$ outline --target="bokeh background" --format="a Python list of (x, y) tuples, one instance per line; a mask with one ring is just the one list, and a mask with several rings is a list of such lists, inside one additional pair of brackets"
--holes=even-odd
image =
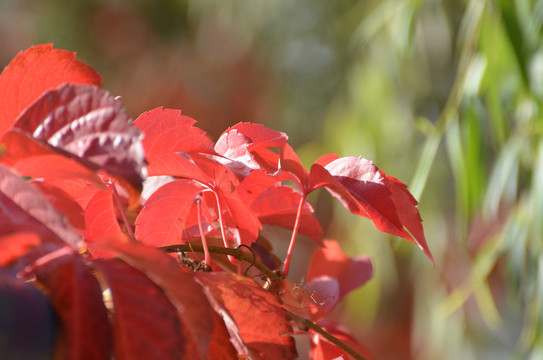
[(420, 203), (427, 239), (436, 261), (435, 269), (414, 244), (379, 233), (368, 220), (353, 216), (325, 196), (313, 197), (329, 237), (337, 238), (349, 255), (365, 253), (374, 258), (375, 279), (349, 296), (334, 314), (379, 359), (543, 359), (543, 42), (543, 1), (531, 0), (89, 0), (0, 0), (0, 67), (4, 66), (20, 51), (39, 43), (54, 43), (55, 47), (76, 51), (79, 58), (99, 71), (105, 79), (104, 87), (122, 99), (132, 117), (158, 106), (180, 108), (214, 139), (229, 126), (241, 121), (259, 122), (286, 133), (307, 167), (323, 153), (333, 152), (342, 156), (359, 155), (373, 160), (383, 171), (404, 181)]

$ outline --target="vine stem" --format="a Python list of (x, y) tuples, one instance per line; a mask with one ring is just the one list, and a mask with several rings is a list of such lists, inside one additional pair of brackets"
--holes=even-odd
[[(244, 261), (251, 264), (258, 269), (269, 279), (272, 284), (284, 279), (283, 274), (274, 272), (259, 261), (255, 259), (253, 255), (243, 251), (243, 248), (229, 248), (217, 246), (209, 246), (207, 250), (211, 253), (230, 256), (240, 261)], [(287, 315), (297, 322), (302, 329), (311, 329), (323, 336), (326, 339), (337, 346), (342, 349), (354, 358), (358, 360), (367, 360), (362, 356), (346, 344), (328, 332), (310, 320), (297, 315), (285, 309)], [(177, 244), (158, 248), (166, 252), (187, 252), (191, 251), (198, 252), (204, 252), (204, 245)], [(274, 289), (273, 285), (268, 288)]]
[(117, 191), (115, 185), (111, 179), (110, 177), (106, 182), (105, 181), (107, 187), (111, 189), (114, 198), (118, 208), (121, 215), (126, 228), (126, 230), (131, 240), (135, 240), (135, 236), (132, 228), (129, 222), (123, 207), (122, 204), (121, 200)]
[[(271, 270), (259, 261), (251, 254), (244, 252), (242, 248), (231, 248), (216, 246), (208, 246), (209, 253), (224, 255), (234, 258), (240, 261), (244, 261), (251, 264), (262, 272), (272, 283), (283, 279), (283, 276)], [(170, 245), (161, 247), (158, 248), (167, 252), (177, 252), (181, 251), (186, 252), (204, 252), (204, 249), (203, 245), (193, 244), (192, 245), (186, 244), (178, 244), (174, 245)]]
[(310, 320), (297, 315), (287, 310), (285, 311), (291, 318), (297, 322), (302, 329), (311, 329), (318, 333), (332, 343), (339, 347), (350, 355), (354, 358), (358, 360), (366, 360), (365, 358), (349, 346), (325, 330)]
[(284, 264), (283, 269), (283, 273), (286, 278), (288, 275), (290, 264), (291, 257), (293, 250), (298, 231), (300, 223), (301, 213), (305, 199), (305, 192), (300, 200), (297, 211), (296, 218), (291, 238)]
[(204, 260), (207, 265), (211, 265), (211, 261), (209, 251), (208, 249), (206, 237), (203, 229), (201, 215), (202, 210), (201, 207), (201, 197), (199, 197), (194, 201), (196, 202), (198, 223), (200, 233), (203, 247), (204, 255)]

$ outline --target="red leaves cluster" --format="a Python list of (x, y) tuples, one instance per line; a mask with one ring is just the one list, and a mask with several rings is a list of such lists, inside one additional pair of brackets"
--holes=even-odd
[[(201, 129), (194, 126), (195, 121), (176, 110), (158, 108), (145, 113), (131, 123), (118, 99), (99, 87), (102, 78), (93, 69), (75, 59), (75, 54), (40, 44), (21, 53), (0, 74), (0, 282), (5, 286), (22, 286), (24, 279), (45, 291), (59, 321), (59, 348), (53, 351), (63, 358), (101, 359), (105, 358), (218, 359), (296, 359), (290, 310), (311, 318), (360, 351), (365, 352), (347, 333), (322, 319), (347, 293), (369, 281), (374, 270), (367, 256), (347, 257), (335, 241), (321, 239), (323, 231), (306, 196), (323, 186), (351, 212), (371, 219), (377, 229), (415, 242), (432, 261), (415, 201), (404, 184), (380, 171), (371, 161), (358, 157), (323, 156), (307, 171), (287, 142), (287, 135), (256, 124), (242, 122), (224, 132), (214, 144)], [(260, 259), (273, 257), (273, 246), (260, 233), (264, 225), (292, 229), (291, 245), (282, 269), (269, 268), (266, 289), (251, 279), (231, 273), (232, 265), (222, 257), (208, 253), (208, 243), (228, 248), (240, 246), (253, 247)], [(304, 285), (286, 279), (293, 245), (299, 232), (322, 246), (315, 253)], [(205, 259), (215, 273), (193, 273), (157, 247), (180, 245), (204, 245)], [(311, 329), (312, 356), (320, 359), (348, 354), (321, 334)], [(49, 327), (43, 302), (39, 304), (43, 322), (35, 326)], [(15, 348), (16, 356), (25, 356), (24, 349)]]

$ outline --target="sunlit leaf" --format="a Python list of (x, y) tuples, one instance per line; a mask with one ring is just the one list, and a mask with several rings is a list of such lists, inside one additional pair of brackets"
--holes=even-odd
[(75, 53), (65, 50), (53, 49), (52, 44), (42, 44), (28, 49), (18, 54), (6, 67), (0, 75), (0, 136), (11, 127), (20, 113), (43, 93), (48, 90), (53, 89), (64, 83), (69, 82), (73, 84), (92, 84), (100, 86), (102, 82), (101, 76), (93, 69), (75, 58)]

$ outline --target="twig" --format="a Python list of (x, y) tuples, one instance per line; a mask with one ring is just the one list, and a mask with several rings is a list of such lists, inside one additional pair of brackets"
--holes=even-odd
[[(244, 252), (242, 248), (228, 248), (217, 246), (207, 246), (210, 253), (232, 256), (238, 260), (247, 262), (260, 270), (272, 283), (282, 279), (284, 277), (276, 273), (271, 270), (259, 261), (255, 259), (253, 255), (248, 253)], [(176, 252), (181, 251), (188, 252), (192, 251), (199, 252), (204, 252), (204, 247), (201, 245), (178, 244), (176, 245), (171, 245), (160, 247), (161, 250), (168, 252)]]
[(348, 353), (349, 355), (358, 360), (366, 360), (363, 356), (358, 353), (353, 349), (343, 342), (320, 327), (310, 320), (297, 315), (285, 309), (285, 312), (294, 320), (299, 324), (301, 328), (306, 329), (311, 329), (320, 334), (329, 341), (342, 349)]

